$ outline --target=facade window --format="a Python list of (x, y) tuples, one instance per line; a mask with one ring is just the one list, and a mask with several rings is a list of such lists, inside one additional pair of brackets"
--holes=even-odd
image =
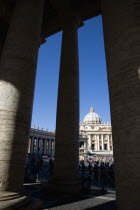
[(99, 134), (99, 140), (101, 140), (101, 134)]
[(107, 144), (104, 144), (104, 150), (107, 150)]
[(107, 139), (107, 135), (104, 134), (103, 137), (104, 141), (105, 140)]
[(95, 138), (95, 134), (92, 134), (91, 137), (92, 140), (96, 139)]
[(95, 150), (95, 145), (94, 144), (90, 145), (92, 146), (91, 149), (94, 150)]
[(100, 150), (102, 150), (102, 146), (100, 146)]
[(112, 146), (110, 146), (110, 150), (112, 150)]

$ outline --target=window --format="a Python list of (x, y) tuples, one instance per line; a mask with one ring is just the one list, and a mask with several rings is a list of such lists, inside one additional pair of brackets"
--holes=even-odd
[(112, 146), (110, 146), (110, 150), (112, 150)]
[(104, 141), (105, 140), (107, 139), (107, 135), (104, 134), (103, 137)]
[(100, 146), (100, 150), (102, 150), (102, 146)]
[(94, 150), (95, 150), (95, 145), (93, 143), (91, 149)]
[(107, 144), (104, 144), (104, 150), (107, 150)]
[(92, 136), (91, 134), (91, 139), (94, 140), (95, 138), (95, 134), (93, 134)]

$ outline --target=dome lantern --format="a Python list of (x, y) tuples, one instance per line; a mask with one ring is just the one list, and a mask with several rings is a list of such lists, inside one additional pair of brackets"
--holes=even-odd
[(85, 116), (84, 121), (85, 123), (90, 124), (101, 124), (101, 120), (100, 116), (96, 113), (95, 112), (93, 107), (91, 105), (90, 112)]

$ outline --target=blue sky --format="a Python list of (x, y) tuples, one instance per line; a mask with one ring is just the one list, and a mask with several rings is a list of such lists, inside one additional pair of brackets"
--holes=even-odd
[[(89, 111), (91, 105), (94, 107), (95, 111), (99, 114), (103, 121), (110, 121), (110, 112), (108, 90), (107, 78), (105, 57), (103, 37), (102, 20), (101, 16), (99, 16), (84, 22), (84, 26), (78, 29), (79, 43), (79, 56), (80, 78), (80, 121), (82, 121), (84, 117)], [(41, 46), (39, 52), (37, 71), (36, 83), (33, 109), (32, 122), (31, 126), (46, 129), (53, 130), (55, 129), (56, 115), (57, 96), (58, 82), (60, 59), (61, 47), (62, 33), (60, 32), (48, 38), (46, 43)]]

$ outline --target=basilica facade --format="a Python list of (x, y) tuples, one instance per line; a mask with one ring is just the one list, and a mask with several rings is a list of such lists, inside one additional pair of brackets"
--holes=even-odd
[[(83, 122), (80, 122), (79, 133), (79, 150), (80, 154), (84, 154), (86, 158), (88, 154), (100, 156), (112, 156), (113, 154), (113, 145), (112, 138), (111, 123), (107, 122), (102, 123), (101, 117), (95, 112), (93, 107), (91, 107), (89, 112), (84, 118)], [(45, 155), (54, 156), (55, 154), (55, 132), (49, 131), (44, 131), (39, 129), (31, 128), (30, 131), (30, 135), (28, 149), (28, 153), (33, 154)]]
[(100, 116), (95, 112), (93, 106), (92, 108), (91, 106), (90, 111), (84, 118), (83, 122), (80, 122), (80, 135), (85, 137), (86, 135), (87, 139), (87, 151), (92, 154), (101, 155), (113, 155), (113, 149), (112, 134), (111, 123), (107, 122), (105, 122), (103, 123)]

